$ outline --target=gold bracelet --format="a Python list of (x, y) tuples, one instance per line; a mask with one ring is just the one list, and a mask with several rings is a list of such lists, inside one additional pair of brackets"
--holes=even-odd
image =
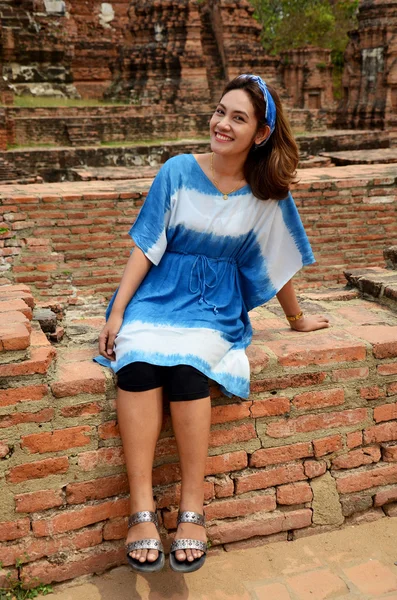
[(297, 314), (298, 315), (290, 316), (286, 315), (286, 319), (291, 322), (291, 321), (295, 321), (301, 319), (303, 317), (303, 313), (302, 311)]

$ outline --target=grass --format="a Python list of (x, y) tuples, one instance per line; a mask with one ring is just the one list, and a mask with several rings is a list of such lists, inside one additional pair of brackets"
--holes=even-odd
[[(127, 140), (123, 141), (115, 141), (101, 142), (102, 146), (112, 147), (113, 146), (145, 146), (158, 145), (169, 144), (175, 142), (187, 141), (182, 138), (168, 139), (160, 139), (155, 138), (151, 139), (146, 139), (130, 141)], [(207, 138), (190, 138), (189, 136), (188, 141), (199, 142), (207, 142), (210, 140)]]
[[(24, 583), (23, 579), (14, 579), (11, 572), (7, 572), (6, 577), (7, 583), (6, 587), (0, 588), (0, 600), (28, 600), (35, 598), (40, 595), (46, 595), (52, 593), (53, 589), (51, 585), (37, 583), (36, 587), (24, 587)], [(15, 562), (15, 567), (19, 570), (23, 563), (22, 558), (17, 558)], [(0, 568), (2, 568), (2, 564), (0, 562)], [(27, 559), (30, 558), (26, 555)]]
[(47, 97), (25, 96), (14, 96), (14, 106), (24, 108), (36, 108), (59, 107), (85, 107), (116, 106), (131, 106), (127, 103), (119, 102), (102, 101), (94, 99), (79, 99), (67, 98)]

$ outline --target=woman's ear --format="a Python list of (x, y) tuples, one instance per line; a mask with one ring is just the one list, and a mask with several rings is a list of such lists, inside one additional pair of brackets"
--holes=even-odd
[(254, 144), (259, 145), (265, 141), (270, 135), (270, 127), (267, 125), (259, 129), (254, 139)]

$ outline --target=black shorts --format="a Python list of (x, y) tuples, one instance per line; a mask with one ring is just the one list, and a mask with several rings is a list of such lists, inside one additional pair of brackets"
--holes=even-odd
[(169, 367), (154, 365), (143, 362), (135, 362), (122, 367), (117, 373), (117, 386), (122, 390), (132, 392), (141, 392), (146, 391), (160, 387), (163, 387), (170, 401), (181, 401), (201, 399), (209, 396), (209, 385), (208, 378), (198, 370), (191, 366), (187, 365), (178, 365)]

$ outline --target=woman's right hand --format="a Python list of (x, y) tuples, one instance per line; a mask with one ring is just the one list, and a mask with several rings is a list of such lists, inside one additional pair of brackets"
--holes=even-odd
[(113, 348), (115, 339), (121, 327), (124, 318), (120, 315), (115, 314), (111, 314), (108, 320), (102, 330), (99, 337), (99, 351), (101, 355), (110, 360), (114, 361), (116, 358)]

